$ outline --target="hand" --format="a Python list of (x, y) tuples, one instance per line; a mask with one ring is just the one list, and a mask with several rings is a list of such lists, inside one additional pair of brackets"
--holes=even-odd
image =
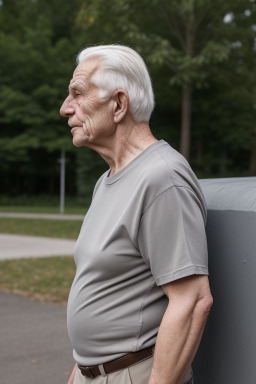
[(73, 384), (74, 382), (74, 380), (77, 368), (77, 364), (76, 363), (69, 379), (68, 383), (66, 384)]

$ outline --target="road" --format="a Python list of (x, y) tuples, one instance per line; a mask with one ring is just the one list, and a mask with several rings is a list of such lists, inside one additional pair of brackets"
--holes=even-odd
[(60, 304), (46, 303), (41, 302), (28, 298), (8, 293), (0, 292), (0, 384), (66, 384), (73, 368), (74, 362), (72, 355), (72, 348), (68, 337), (66, 325), (66, 307)]
[[(59, 304), (42, 302), (26, 297), (9, 293), (0, 292), (0, 384), (66, 384), (74, 366), (74, 362), (72, 354), (72, 347), (69, 341), (66, 324), (66, 306)], [(13, 259), (28, 257), (49, 257), (55, 255), (73, 255), (75, 241), (71, 240), (18, 235), (0, 234), (0, 260)], [(15, 214), (8, 214), (2, 213), (0, 217), (7, 217), (51, 219), (61, 219), (67, 220), (67, 215)], [(69, 220), (82, 220), (81, 216), (68, 215)]]

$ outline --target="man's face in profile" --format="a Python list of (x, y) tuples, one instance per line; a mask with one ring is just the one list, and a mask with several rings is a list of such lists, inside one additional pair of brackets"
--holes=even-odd
[(61, 106), (60, 113), (63, 117), (69, 117), (68, 123), (71, 128), (71, 133), (73, 136), (73, 144), (77, 147), (85, 146), (99, 142), (106, 136), (110, 136), (114, 126), (112, 108), (113, 110), (113, 103), (110, 98), (100, 98), (99, 95), (100, 91), (91, 81), (92, 76), (100, 67), (101, 63), (98, 58), (93, 58), (82, 61), (76, 68), (69, 86), (69, 94)]

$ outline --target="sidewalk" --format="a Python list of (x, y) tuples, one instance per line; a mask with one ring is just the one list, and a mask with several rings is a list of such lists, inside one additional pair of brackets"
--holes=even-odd
[(1, 309), (0, 316), (0, 380), (1, 384), (66, 384), (74, 366), (74, 361), (72, 355), (72, 348), (68, 337), (66, 323), (66, 307), (60, 304), (44, 303), (28, 298), (8, 293), (0, 292), (0, 305)]
[[(66, 307), (60, 304), (41, 302), (34, 299), (0, 291), (0, 384), (66, 384), (74, 366), (74, 362), (72, 354), (72, 347), (68, 338), (66, 322)], [(55, 255), (73, 255), (75, 240), (6, 234), (0, 234), (0, 260), (34, 257), (49, 257)], [(1, 214), (1, 217), (24, 217), (25, 214)], [(60, 215), (43, 215), (39, 218), (55, 219), (56, 216), (60, 219)], [(73, 215), (67, 219), (77, 220)], [(66, 215), (62, 215), (63, 219), (67, 220)]]
[(64, 255), (73, 255), (75, 243), (75, 240), (62, 239), (52, 238), (33, 236), (15, 235), (9, 234), (0, 234), (0, 260), (17, 259), (21, 258), (40, 257), (46, 257)]

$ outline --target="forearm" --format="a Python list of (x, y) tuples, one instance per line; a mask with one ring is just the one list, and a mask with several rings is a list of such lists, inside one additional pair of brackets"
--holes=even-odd
[(198, 301), (192, 309), (190, 306), (182, 306), (169, 304), (160, 326), (155, 349), (153, 367), (150, 379), (148, 384), (178, 384), (182, 383), (184, 377), (194, 357), (199, 345), (202, 336), (208, 313), (207, 307), (206, 303)]

